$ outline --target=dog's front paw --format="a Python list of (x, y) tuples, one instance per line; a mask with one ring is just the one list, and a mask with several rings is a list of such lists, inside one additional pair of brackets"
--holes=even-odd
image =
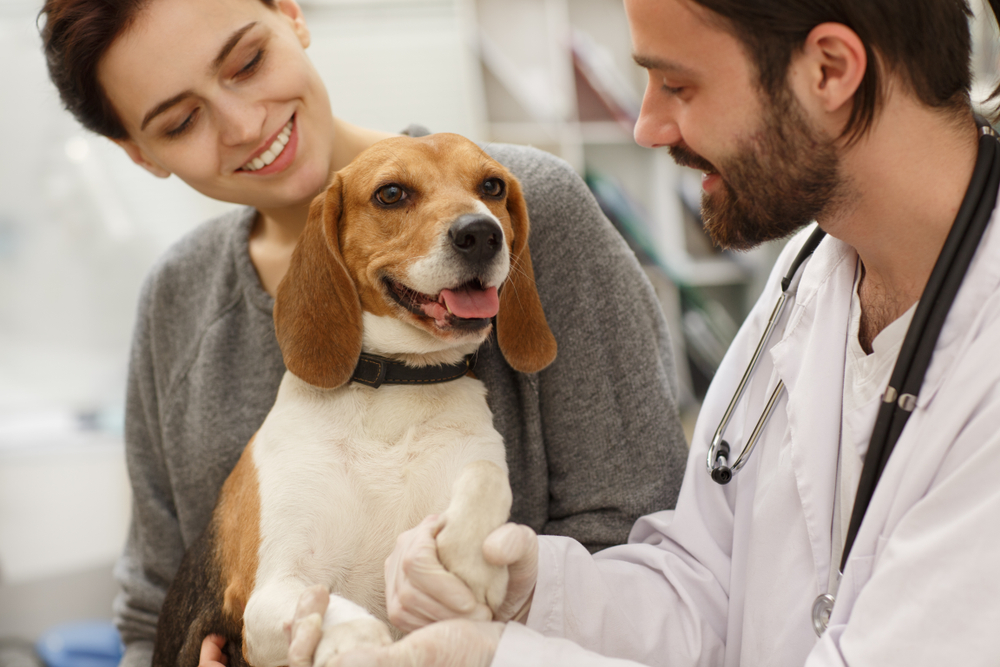
[(476, 461), (465, 467), (454, 485), (451, 502), (444, 514), (444, 526), (436, 537), (438, 557), (446, 569), (460, 578), (469, 586), (478, 601), (489, 606), (495, 614), (506, 594), (508, 575), (507, 566), (497, 566), (486, 562), (483, 553), (483, 544), (487, 536), (507, 520), (511, 503), (511, 494), (505, 471), (495, 464), (485, 461)]
[(369, 617), (356, 619), (340, 623), (324, 628), (323, 635), (316, 650), (314, 662), (314, 667), (324, 667), (337, 655), (362, 647), (383, 647), (393, 642), (389, 627), (377, 618)]
[(461, 579), (468, 585), (478, 602), (485, 604), (495, 613), (505, 598), (508, 581), (508, 571), (506, 566), (498, 566), (488, 563), (483, 556), (482, 547), (484, 538), (475, 531), (470, 531), (458, 521), (445, 525), (436, 538), (438, 557), (447, 570)]

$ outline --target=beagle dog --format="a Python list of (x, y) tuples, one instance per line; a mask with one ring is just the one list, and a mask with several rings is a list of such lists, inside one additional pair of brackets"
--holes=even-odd
[(209, 527), (187, 552), (161, 610), (153, 661), (154, 667), (196, 667), (203, 638), (212, 633), (224, 635), (230, 666), (276, 667), (287, 664), (287, 628), (303, 590), (318, 583), (332, 591), (314, 664), (322, 665), (335, 654), (360, 645), (388, 643), (399, 634), (386, 621), (383, 564), (399, 535), (433, 512), (446, 517), (436, 545), (443, 564), (469, 584), (479, 600), (496, 609), (505, 594), (507, 571), (487, 564), (480, 551), (486, 535), (508, 519), (511, 499), (503, 441), (493, 426), (484, 385), (469, 373), (469, 358), (496, 327), (496, 344), (514, 370), (536, 373), (554, 360), (557, 348), (536, 292), (528, 243), (529, 221), (519, 182), (471, 141), (456, 135), (438, 134), (420, 138), (397, 137), (377, 143), (335, 175), (329, 188), (314, 201), (287, 275), (278, 287), (274, 313), (276, 332), (286, 368), (274, 405), (222, 487)]

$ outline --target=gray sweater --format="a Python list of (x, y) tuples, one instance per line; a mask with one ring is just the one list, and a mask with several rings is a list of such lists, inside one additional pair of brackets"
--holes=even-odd
[[(537, 149), (493, 144), (486, 149), (521, 180), (531, 220), (530, 246), (540, 298), (559, 347), (557, 361), (537, 375), (520, 374), (507, 366), (492, 337), (479, 350), (475, 373), (485, 383), (496, 429), (505, 437), (513, 498), (512, 519), (543, 533), (572, 536), (593, 550), (625, 541), (632, 523), (639, 515), (674, 506), (685, 464), (686, 446), (677, 415), (674, 369), (665, 322), (651, 288), (631, 251), (603, 216), (587, 188), (566, 163)], [(116, 622), (126, 646), (123, 667), (149, 667), (158, 612), (184, 551), (208, 523), (220, 486), (272, 405), (285, 368), (275, 338), (272, 316), (273, 299), (262, 289), (248, 253), (248, 236), (256, 211), (244, 208), (206, 223), (178, 242), (157, 264), (143, 287), (131, 354), (125, 431), (127, 462), (133, 490), (133, 514), (128, 540), (115, 572), (122, 589), (115, 603)]]

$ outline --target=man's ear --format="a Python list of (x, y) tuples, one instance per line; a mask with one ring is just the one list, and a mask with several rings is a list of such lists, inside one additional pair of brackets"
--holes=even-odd
[(301, 8), (295, 0), (276, 0), (276, 6), (278, 11), (290, 20), (293, 30), (297, 36), (303, 48), (308, 48), (310, 41), (310, 34), (303, 15)]
[(812, 109), (846, 119), (850, 115), (853, 97), (860, 86), (869, 63), (864, 44), (858, 35), (844, 24), (829, 22), (820, 24), (813, 28), (807, 37), (799, 54), (794, 56), (790, 70), (790, 84), (803, 105)]
[(142, 150), (133, 140), (128, 138), (124, 139), (113, 139), (114, 143), (120, 146), (136, 164), (144, 168), (158, 178), (166, 178), (170, 176), (170, 172), (155, 164), (147, 158)]

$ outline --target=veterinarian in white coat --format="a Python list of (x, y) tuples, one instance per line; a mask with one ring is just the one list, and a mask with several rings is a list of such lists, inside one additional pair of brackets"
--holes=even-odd
[[(1000, 243), (994, 210), (1000, 173), (992, 130), (978, 128), (968, 104), (968, 33), (962, 1), (842, 0), (831, 2), (770, 3), (729, 0), (626, 0), (637, 61), (650, 75), (636, 140), (650, 147), (668, 147), (677, 162), (705, 171), (703, 210), (709, 232), (725, 246), (748, 247), (815, 219), (828, 234), (792, 281), (792, 296), (725, 431), (733, 466), (779, 382), (785, 384), (758, 444), (727, 486), (709, 476), (709, 444), (767, 326), (781, 283), (811, 228), (791, 240), (715, 378), (699, 417), (677, 509), (641, 518), (627, 544), (592, 555), (569, 539), (533, 536), (526, 528), (508, 525), (490, 537), (483, 549), (489, 560), (512, 564), (507, 604), (494, 617), (505, 623), (444, 620), (462, 616), (455, 585), (435, 565), (430, 521), (407, 534), (386, 566), (393, 621), (415, 631), (388, 649), (345, 655), (344, 665), (741, 665), (996, 665), (995, 629), (1000, 625), (1000, 535), (995, 528), (1000, 509)], [(940, 331), (915, 399), (886, 394), (911, 414), (887, 461), (839, 579), (837, 572), (879, 407), (925, 286), (932, 284), (967, 195), (976, 201), (984, 232)], [(934, 53), (905, 52), (893, 37), (902, 24), (914, 32), (904, 42), (934, 45)], [(823, 614), (823, 594), (836, 598), (828, 617)], [(827, 23), (830, 5), (845, 19)], [(774, 57), (784, 39), (787, 58)]]
[[(960, 665), (995, 664), (994, 635), (1000, 619), (999, 586), (993, 573), (1000, 550), (1000, 534), (992, 528), (1000, 511), (1000, 495), (994, 481), (1000, 473), (1000, 367), (995, 362), (1000, 333), (1000, 235), (991, 224), (942, 334), (916, 408), (884, 471), (840, 583), (829, 629), (818, 639), (811, 624), (814, 599), (828, 590), (831, 561), (831, 512), (835, 496), (840, 414), (846, 353), (843, 331), (849, 326), (857, 253), (839, 240), (826, 238), (804, 269), (796, 297), (770, 354), (765, 356), (730, 427), (734, 433), (748, 433), (777, 381), (784, 380), (789, 396), (773, 414), (761, 444), (728, 486), (719, 486), (707, 475), (706, 447), (751, 356), (779, 291), (778, 282), (804, 235), (791, 243), (779, 262), (765, 295), (732, 347), (705, 402), (676, 513), (662, 512), (639, 520), (627, 544), (591, 556), (570, 540), (540, 539), (539, 578), (526, 628), (512, 622), (503, 636), (494, 665), (613, 665), (568, 642), (553, 642), (541, 635), (566, 637), (596, 653), (625, 657), (645, 664), (752, 665)], [(871, 423), (881, 398), (877, 393), (845, 419)], [(860, 467), (861, 453), (845, 451)]]

